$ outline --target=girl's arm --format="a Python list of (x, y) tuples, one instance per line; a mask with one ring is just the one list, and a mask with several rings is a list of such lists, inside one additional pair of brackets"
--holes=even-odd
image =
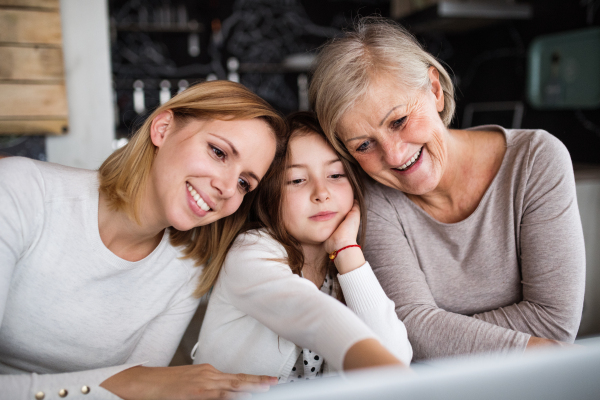
[[(396, 357), (402, 361), (405, 365), (409, 365), (412, 358), (412, 348), (408, 339), (406, 328), (395, 312), (395, 304), (386, 295), (359, 247), (349, 247), (336, 254), (334, 262), (339, 273), (338, 278), (348, 307), (375, 332), (385, 347)], [(355, 204), (342, 223), (325, 243), (325, 251), (332, 252), (350, 245), (355, 245), (360, 222), (360, 213), (358, 204)], [(372, 354), (383, 354), (374, 349)]]
[[(285, 261), (286, 254), (282, 246), (265, 233), (244, 235), (240, 237), (228, 255), (211, 298), (211, 302), (217, 301), (232, 306), (236, 310), (229, 315), (222, 315), (219, 321), (213, 323), (221, 326), (202, 326), (214, 331), (219, 330), (224, 335), (228, 335), (228, 330), (222, 325), (222, 321), (240, 320), (241, 315), (250, 316), (277, 335), (301, 347), (312, 349), (325, 358), (335, 370), (342, 370), (346, 367), (365, 367), (374, 365), (372, 359), (366, 359), (362, 363), (360, 357), (352, 356), (361, 353), (352, 351), (352, 347), (365, 340), (378, 339), (377, 335), (353, 312), (334, 298), (322, 292), (310, 281), (292, 273)], [(394, 356), (390, 355), (376, 365), (387, 365)], [(222, 346), (227, 346), (230, 339), (223, 340)], [(355, 350), (364, 348), (360, 345)]]

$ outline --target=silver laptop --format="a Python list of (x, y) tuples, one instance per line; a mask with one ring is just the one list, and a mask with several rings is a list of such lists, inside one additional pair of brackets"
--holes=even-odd
[(448, 359), (413, 365), (411, 374), (395, 368), (372, 369), (324, 379), (278, 385), (266, 393), (252, 397), (261, 400), (384, 400), (399, 399), (422, 400), (428, 399), (461, 400), (505, 399), (548, 400), (600, 400), (600, 337), (578, 342), (581, 347), (573, 348), (546, 349), (529, 354), (489, 355)]

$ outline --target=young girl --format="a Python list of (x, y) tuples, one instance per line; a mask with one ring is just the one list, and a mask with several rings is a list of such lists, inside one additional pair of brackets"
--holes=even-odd
[(314, 378), (334, 371), (390, 364), (410, 364), (412, 351), (404, 325), (396, 316), (394, 303), (387, 298), (356, 241), (361, 218), (364, 213), (361, 183), (353, 166), (338, 155), (326, 140), (315, 117), (309, 113), (296, 113), (288, 118), (291, 132), (285, 157), (266, 178), (255, 202), (256, 229), (249, 230), (238, 237), (227, 256), (213, 290), (200, 335), (195, 363), (208, 363), (225, 372), (274, 375), (282, 383)]

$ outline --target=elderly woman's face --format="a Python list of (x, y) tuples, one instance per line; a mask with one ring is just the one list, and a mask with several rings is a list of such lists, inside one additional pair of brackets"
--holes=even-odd
[(381, 76), (371, 82), (368, 93), (343, 115), (337, 127), (338, 134), (350, 153), (370, 176), (382, 184), (410, 194), (421, 195), (430, 192), (438, 186), (446, 166), (446, 139), (448, 132), (439, 115), (444, 106), (443, 92), (439, 82), (437, 70), (430, 68), (429, 75), (432, 83), (430, 89), (414, 90), (407, 89), (391, 76)]

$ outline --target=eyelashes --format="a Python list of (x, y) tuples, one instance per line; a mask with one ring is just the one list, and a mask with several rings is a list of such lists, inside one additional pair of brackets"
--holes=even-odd
[(210, 145), (211, 149), (217, 158), (221, 160), (224, 160), (226, 157), (227, 156), (225, 152), (219, 148), (213, 145)]
[(360, 146), (355, 150), (356, 152), (361, 153), (365, 152), (369, 149), (371, 144), (371, 140), (367, 140), (363, 142), (362, 142)]
[[(373, 145), (373, 140), (368, 139), (368, 140), (363, 141), (355, 150), (355, 152), (360, 153), (364, 153), (370, 149)], [(404, 126), (406, 122), (407, 116), (404, 116), (404, 117), (394, 120), (390, 123), (390, 129), (394, 131), (399, 129), (403, 127)]]
[(252, 189), (251, 185), (247, 181), (242, 178), (238, 178), (238, 183), (241, 189), (246, 193), (250, 192)]
[(403, 117), (398, 119), (391, 122), (391, 129), (395, 129), (400, 128), (404, 125), (405, 122), (407, 117), (405, 116)]
[[(289, 185), (299, 185), (305, 182), (307, 180), (304, 178), (297, 178), (299, 179), (294, 179), (287, 181), (288, 186)], [(336, 174), (332, 174), (327, 177), (333, 179), (338, 180), (343, 178), (347, 175), (343, 173), (338, 173)]]

